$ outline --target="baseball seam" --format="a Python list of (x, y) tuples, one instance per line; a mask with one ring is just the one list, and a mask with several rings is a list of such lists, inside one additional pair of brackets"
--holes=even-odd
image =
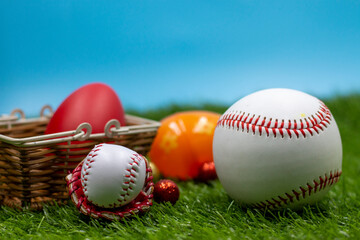
[(306, 187), (300, 186), (297, 191), (294, 189), (289, 192), (285, 193), (281, 196), (274, 197), (251, 205), (255, 208), (262, 209), (274, 209), (283, 207), (289, 204), (295, 203), (295, 201), (299, 201), (319, 192), (320, 191), (336, 183), (339, 179), (342, 173), (341, 169), (334, 171), (334, 174), (331, 170), (328, 178), (327, 173), (323, 176), (319, 176), (318, 180), (314, 179), (312, 183), (306, 183)]
[(110, 210), (101, 208), (100, 206), (93, 205), (85, 196), (83, 190), (81, 186), (81, 170), (83, 165), (85, 161), (81, 162), (74, 170), (73, 172), (66, 177), (68, 188), (69, 194), (72, 200), (75, 204), (78, 209), (85, 215), (89, 215), (95, 218), (103, 217), (110, 220), (118, 219), (139, 213), (139, 212), (146, 211), (152, 206), (152, 200), (153, 196), (152, 193), (154, 188), (152, 178), (152, 171), (148, 164), (148, 162), (141, 154), (140, 156), (144, 160), (146, 167), (146, 180), (144, 185), (143, 190), (144, 195), (137, 199), (135, 203), (129, 207), (117, 209)]
[(138, 154), (134, 154), (129, 158), (132, 160), (128, 165), (127, 169), (125, 170), (124, 181), (122, 185), (122, 190), (120, 195), (117, 201), (121, 204), (128, 200), (131, 195), (132, 192), (137, 183), (137, 179), (139, 172), (139, 168), (142, 157)]
[(84, 193), (86, 193), (88, 191), (87, 186), (87, 181), (88, 181), (87, 177), (90, 173), (90, 169), (92, 168), (92, 163), (95, 162), (97, 154), (95, 153), (100, 150), (103, 145), (101, 144), (98, 145), (96, 145), (89, 153), (86, 158), (84, 162), (85, 168), (84, 166), (84, 171), (82, 172), (83, 178), (81, 178), (81, 185), (82, 183)]
[(226, 127), (238, 130), (244, 132), (262, 135), (265, 134), (269, 138), (271, 134), (275, 138), (280, 135), (283, 139), (286, 135), (290, 138), (294, 137), (298, 138), (303, 137), (305, 138), (310, 135), (320, 134), (320, 131), (324, 131), (330, 124), (332, 117), (331, 112), (323, 102), (319, 101), (319, 110), (310, 116), (298, 120), (290, 120), (286, 121), (283, 119), (276, 119), (264, 117), (263, 116), (244, 112), (232, 111), (225, 113), (219, 120), (216, 127)]
[[(142, 158), (138, 154), (134, 154), (130, 157), (131, 161), (129, 162), (124, 174), (124, 181), (121, 186), (120, 195), (117, 200), (120, 203), (115, 203), (109, 206), (107, 206), (96, 204), (101, 207), (117, 207), (122, 206), (122, 204), (128, 200), (131, 195), (133, 188), (136, 186), (137, 178), (139, 170), (140, 162)], [(87, 193), (88, 190), (87, 185), (87, 177), (90, 173), (90, 169), (92, 168), (92, 165), (95, 161), (97, 156), (96, 152), (100, 150), (103, 144), (100, 144), (95, 146), (92, 150), (87, 156), (84, 162), (85, 167), (84, 168), (83, 177), (81, 181), (83, 188), (84, 193)], [(92, 201), (88, 199), (89, 202), (93, 202)]]

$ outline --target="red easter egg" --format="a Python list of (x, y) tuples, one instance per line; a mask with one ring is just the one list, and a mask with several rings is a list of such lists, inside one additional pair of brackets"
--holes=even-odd
[(75, 130), (81, 123), (86, 122), (90, 123), (92, 127), (92, 133), (102, 133), (107, 122), (112, 119), (117, 119), (123, 127), (125, 124), (125, 114), (119, 98), (113, 89), (107, 85), (102, 83), (93, 83), (84, 86), (75, 91), (63, 101), (55, 112), (48, 125), (45, 134), (55, 133), (64, 131)]

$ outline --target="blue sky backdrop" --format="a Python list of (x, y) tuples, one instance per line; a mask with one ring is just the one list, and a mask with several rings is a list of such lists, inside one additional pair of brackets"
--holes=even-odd
[(81, 1), (25, 1), (1, 0), (0, 6), (0, 114), (9, 113), (12, 109), (21, 107), (27, 115), (36, 115), (44, 104), (50, 104), (55, 108), (73, 91), (85, 84), (93, 82), (104, 82), (113, 87), (122, 101), (125, 108), (145, 109), (158, 107), (171, 103), (193, 103), (210, 102), (230, 105), (241, 97), (257, 90), (273, 87), (286, 87), (305, 91), (320, 98), (360, 91), (360, 1), (211, 1), (151, 1)]

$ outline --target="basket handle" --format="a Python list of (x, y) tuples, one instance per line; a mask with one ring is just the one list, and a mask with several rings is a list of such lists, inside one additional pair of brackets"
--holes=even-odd
[(23, 138), (14, 138), (3, 135), (0, 134), (0, 141), (1, 141), (17, 146), (26, 147), (35, 146), (39, 146), (53, 144), (64, 142), (77, 140), (82, 141), (88, 139), (92, 131), (92, 126), (88, 123), (81, 123), (76, 130), (68, 131), (57, 133), (49, 134), (38, 136)]
[(114, 128), (113, 128), (114, 126), (116, 130), (120, 129), (121, 125), (119, 121), (115, 119), (110, 119), (112, 120), (109, 120), (106, 124), (104, 128), (104, 132), (106, 137), (111, 138), (115, 136)]
[[(40, 117), (52, 116), (53, 114), (53, 110), (51, 106), (49, 105), (44, 105), (41, 109), (40, 113)], [(47, 115), (45, 115), (45, 111), (48, 110), (49, 114)]]
[[(105, 136), (111, 138), (115, 136), (119, 136), (125, 134), (134, 134), (146, 132), (151, 131), (149, 130), (155, 131), (160, 127), (160, 123), (151, 120), (147, 120), (147, 124), (145, 125), (139, 125), (121, 126), (120, 122), (115, 119), (111, 119), (113, 120), (108, 121), (105, 126), (104, 131)], [(144, 121), (144, 119), (143, 118), (135, 117), (130, 115), (126, 115), (127, 117), (133, 119), (131, 120)]]
[[(82, 123), (77, 127), (77, 128), (75, 132), (75, 136), (78, 135), (80, 136), (75, 140), (78, 140), (83, 141), (88, 139), (91, 134), (92, 130), (92, 128), (90, 124), (86, 122)], [(86, 129), (86, 131), (82, 131), (85, 129)], [(86, 134), (83, 134), (84, 133)]]
[(18, 113), (20, 115), (20, 119), (25, 119), (25, 115), (23, 111), (21, 109), (17, 108), (18, 109), (14, 109), (10, 114), (10, 116), (16, 116)]

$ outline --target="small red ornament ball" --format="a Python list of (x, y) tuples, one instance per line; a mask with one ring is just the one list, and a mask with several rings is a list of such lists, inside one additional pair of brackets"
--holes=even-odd
[(173, 181), (166, 179), (164, 179), (159, 181), (155, 184), (154, 189), (153, 196), (155, 201), (159, 203), (164, 202), (170, 202), (171, 204), (175, 204), (179, 198), (180, 193), (179, 190), (178, 186)]
[(206, 162), (202, 164), (199, 169), (199, 173), (197, 177), (197, 180), (202, 182), (206, 182), (217, 179), (217, 176), (214, 162)]

